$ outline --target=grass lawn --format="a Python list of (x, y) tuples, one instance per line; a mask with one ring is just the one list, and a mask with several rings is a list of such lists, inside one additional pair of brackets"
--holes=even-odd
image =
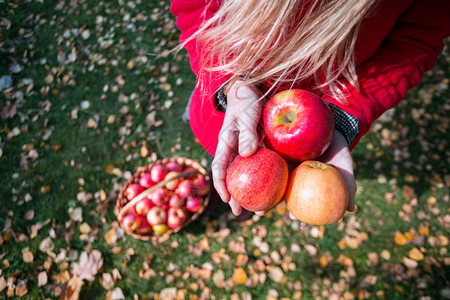
[[(381, 117), (353, 152), (358, 188), (356, 213), (349, 213), (337, 224), (299, 229), (299, 223), (290, 220), (282, 203), (265, 216), (238, 223), (224, 204), (213, 216), (203, 216), (163, 243), (157, 244), (133, 239), (120, 228), (113, 213), (115, 200), (122, 185), (138, 168), (160, 158), (176, 155), (193, 158), (208, 166), (208, 156), (181, 117), (195, 82), (185, 51), (175, 55), (166, 53), (177, 43), (179, 32), (169, 11), (169, 1), (155, 1), (30, 0), (26, 1), (0, 1), (0, 78), (5, 85), (0, 94), (0, 298), (49, 299), (59, 298), (76, 299), (167, 299), (172, 295), (185, 299), (284, 299), (296, 298), (365, 299), (450, 299), (448, 239), (450, 223), (449, 205), (450, 167), (449, 137), (450, 103), (449, 91), (450, 57), (447, 49), (439, 58), (437, 66), (426, 74), (422, 84), (410, 92), (401, 104)], [(83, 260), (85, 253), (90, 254), (88, 263)]]

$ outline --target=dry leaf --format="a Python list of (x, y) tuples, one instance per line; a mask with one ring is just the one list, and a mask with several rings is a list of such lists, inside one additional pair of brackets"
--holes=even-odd
[(47, 238), (41, 241), (39, 245), (39, 249), (44, 253), (45, 253), (49, 254), (52, 250), (53, 252), (54, 244), (50, 237), (47, 237)]
[(118, 237), (116, 233), (116, 229), (112, 228), (106, 232), (104, 236), (105, 240), (106, 241), (108, 245), (112, 245), (116, 243), (118, 239)]
[(81, 288), (84, 284), (83, 280), (81, 279), (76, 275), (74, 275), (69, 281), (67, 285), (67, 287), (64, 294), (61, 298), (61, 299), (66, 300), (78, 300), (81, 289)]
[[(106, 300), (124, 300), (125, 298), (125, 297), (122, 291), (119, 287), (117, 287), (112, 291), (110, 291), (106, 294), (105, 299)], [(163, 299), (167, 299), (165, 298), (160, 298)]]
[(48, 282), (48, 276), (46, 272), (44, 271), (43, 271), (38, 274), (38, 285), (39, 287), (42, 286), (46, 285)]
[(247, 281), (248, 277), (248, 276), (244, 269), (240, 267), (234, 270), (232, 277), (235, 283), (239, 284), (243, 284)]
[(113, 288), (115, 283), (111, 274), (109, 273), (103, 273), (102, 275), (101, 284), (104, 289), (109, 290)]
[(284, 273), (282, 269), (278, 267), (274, 267), (270, 269), (268, 274), (269, 278), (273, 280), (273, 281), (277, 283), (281, 283), (285, 281), (286, 278), (285, 277)]
[(21, 297), (25, 296), (28, 292), (27, 285), (27, 281), (25, 280), (18, 280), (18, 282), (16, 286), (15, 293), (16, 296)]
[(396, 232), (395, 233), (394, 238), (394, 242), (399, 245), (406, 245), (408, 242), (407, 237), (406, 239), (405, 235), (398, 231)]
[(79, 227), (80, 233), (84, 234), (88, 234), (91, 230), (91, 227), (86, 223), (81, 223)]
[(23, 261), (26, 263), (30, 263), (33, 262), (34, 258), (33, 253), (30, 251), (24, 251), (22, 254)]
[(2, 275), (0, 278), (0, 292), (1, 292), (7, 287), (7, 283), (4, 277)]
[(414, 260), (416, 261), (420, 261), (424, 259), (424, 255), (423, 254), (419, 249), (415, 248), (414, 248), (409, 251), (409, 257)]
[(85, 279), (89, 281), (94, 281), (95, 277), (103, 265), (103, 260), (101, 252), (97, 250), (93, 250), (91, 253), (87, 254), (86, 252), (82, 252), (79, 259), (79, 263), (72, 263), (72, 272), (77, 275), (81, 279)]
[(225, 275), (223, 271), (221, 270), (219, 270), (213, 274), (212, 279), (214, 283), (217, 288), (223, 288), (226, 286), (225, 279)]

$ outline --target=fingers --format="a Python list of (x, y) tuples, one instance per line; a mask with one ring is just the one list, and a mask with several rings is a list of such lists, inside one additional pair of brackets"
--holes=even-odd
[(354, 176), (353, 160), (346, 141), (342, 134), (336, 130), (334, 136), (333, 140), (330, 146), (327, 150), (319, 159), (320, 160), (335, 167), (341, 174), (347, 186), (349, 193), (349, 203), (347, 209), (350, 213), (355, 210), (355, 196), (357, 188)]
[(237, 147), (238, 139), (238, 135), (233, 131), (233, 127), (232, 120), (225, 118), (224, 122), (224, 126), (219, 134), (219, 139), (214, 159), (211, 166), (214, 186), (220, 197), (227, 204), (230, 200), (230, 195), (227, 189), (226, 184), (226, 175), (227, 169), (230, 163), (233, 159), (236, 154), (235, 148)]
[(253, 155), (256, 151), (258, 146), (257, 123), (258, 124), (261, 112), (261, 104), (258, 102), (254, 102), (245, 107), (238, 119), (239, 135), (239, 155), (246, 157)]
[(242, 208), (238, 202), (233, 198), (231, 197), (230, 201), (227, 203), (229, 204), (233, 214), (236, 216), (239, 216), (242, 212)]

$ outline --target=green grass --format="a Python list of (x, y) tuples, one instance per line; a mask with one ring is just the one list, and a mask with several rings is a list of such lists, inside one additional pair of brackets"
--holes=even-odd
[[(304, 298), (328, 298), (335, 294), (341, 297), (412, 299), (428, 296), (433, 299), (441, 299), (449, 284), (448, 250), (449, 222), (449, 160), (448, 141), (449, 113), (448, 80), (450, 72), (448, 49), (441, 55), (437, 65), (394, 111), (392, 119), (380, 118), (353, 152), (358, 188), (357, 198), (358, 210), (355, 214), (347, 214), (339, 224), (326, 226), (323, 237), (317, 237), (318, 227), (310, 226), (302, 231), (279, 209), (266, 216), (241, 223), (232, 218), (227, 207), (222, 204), (213, 216), (203, 216), (159, 246), (123, 235), (114, 245), (108, 245), (104, 235), (115, 226), (114, 201), (125, 178), (105, 172), (111, 166), (129, 174), (149, 163), (151, 158), (139, 156), (143, 143), (160, 158), (176, 155), (190, 157), (207, 163), (208, 156), (181, 117), (195, 81), (185, 52), (157, 58), (157, 54), (174, 46), (179, 34), (166, 1), (106, 2), (80, 0), (76, 1), (6, 1), (0, 4), (0, 75), (10, 75), (14, 81), (12, 88), (0, 92), (0, 108), (15, 106), (18, 113), (11, 118), (0, 119), (0, 233), (0, 279), (10, 280), (14, 292), (20, 281), (26, 281), (25, 299), (57, 298), (66, 288), (66, 282), (58, 282), (54, 276), (67, 270), (71, 276), (72, 264), (84, 250), (97, 249), (103, 254), (103, 267), (92, 282), (85, 281), (80, 294), (81, 299), (102, 299), (109, 293), (101, 284), (102, 274), (118, 270), (122, 277), (115, 282), (114, 288), (120, 288), (128, 300), (136, 294), (146, 299), (155, 298), (164, 288), (175, 287), (191, 299), (207, 295), (217, 299), (250, 293), (255, 300), (277, 292), (279, 298), (302, 294)], [(234, 284), (232, 277), (239, 254), (249, 259), (241, 265), (250, 278), (257, 276), (264, 283)], [(55, 254), (68, 253), (59, 260), (39, 250), (40, 243), (51, 235)], [(416, 247), (425, 257), (412, 269), (407, 269), (403, 260)], [(268, 276), (272, 267), (282, 268), (285, 279), (278, 284)], [(70, 222), (69, 208), (82, 208), (82, 221)], [(148, 129), (146, 119), (152, 111), (163, 125)], [(226, 288), (218, 288), (211, 278), (223, 270)], [(413, 239), (401, 246), (393, 240), (397, 231)], [(211, 277), (200, 278), (196, 274), (206, 264), (213, 267)], [(76, 200), (82, 191), (92, 194), (93, 199), (85, 205)], [(91, 226), (87, 242), (78, 229), (83, 221)], [(156, 273), (155, 279), (140, 278), (146, 264)], [(37, 275), (45, 270), (49, 282), (38, 287)], [(28, 250), (34, 254), (33, 262), (23, 262), (22, 253)], [(379, 262), (371, 264), (367, 253), (377, 253)], [(17, 63), (22, 67), (20, 73), (10, 73), (9, 68)], [(268, 253), (261, 253), (259, 240), (268, 243)], [(35, 236), (31, 236), (32, 227), (45, 223)], [(258, 228), (267, 230), (267, 236), (258, 238)], [(208, 240), (209, 248), (200, 250), (200, 242)], [(96, 120), (96, 128), (88, 128), (89, 119)], [(242, 254), (232, 247), (243, 242)], [(8, 297), (8, 286), (0, 294), (1, 299)], [(171, 83), (170, 90), (162, 89), (160, 83)], [(76, 51), (76, 61), (68, 61), (71, 52)], [(90, 36), (85, 40), (80, 32), (90, 30)], [(108, 196), (104, 202), (98, 195), (103, 190)], [(102, 47), (101, 41), (112, 40), (108, 47)], [(219, 262), (215, 259), (222, 250), (225, 255)], [(300, 245), (301, 252), (293, 251), (292, 245)], [(33, 218), (24, 218), (29, 211), (35, 212)], [(166, 100), (172, 100), (170, 108), (163, 107)], [(135, 255), (127, 255), (127, 249), (134, 249)], [(352, 266), (344, 265), (345, 256)], [(119, 75), (125, 84), (118, 85)], [(87, 100), (90, 108), (81, 107)], [(136, 62), (130, 70), (129, 60)]]

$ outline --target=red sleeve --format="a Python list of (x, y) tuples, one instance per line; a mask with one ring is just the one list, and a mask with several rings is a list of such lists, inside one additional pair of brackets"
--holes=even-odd
[(334, 98), (323, 96), (324, 100), (331, 102), (350, 114), (358, 118), (360, 128), (358, 137), (352, 142), (351, 149), (355, 147), (363, 135), (368, 132), (372, 123), (387, 110), (396, 106), (406, 94), (408, 89), (416, 86), (421, 82), (424, 72), (431, 69), (436, 63), (437, 58), (444, 46), (443, 39), (450, 35), (450, 0), (418, 0), (412, 2), (409, 8), (400, 15), (392, 29), (383, 41), (378, 50), (374, 55), (357, 67), (357, 71), (360, 87), (359, 92), (349, 84), (346, 85), (348, 89), (347, 104), (341, 104)]
[[(176, 23), (181, 31), (180, 38), (181, 43), (185, 42), (190, 36), (197, 31), (202, 24), (213, 16), (220, 6), (220, 1), (214, 0), (172, 0), (170, 10), (177, 18)], [(199, 73), (199, 61), (202, 51), (206, 51), (203, 47), (196, 39), (193, 39), (184, 46), (187, 51), (190, 59), (191, 68), (198, 77)]]

